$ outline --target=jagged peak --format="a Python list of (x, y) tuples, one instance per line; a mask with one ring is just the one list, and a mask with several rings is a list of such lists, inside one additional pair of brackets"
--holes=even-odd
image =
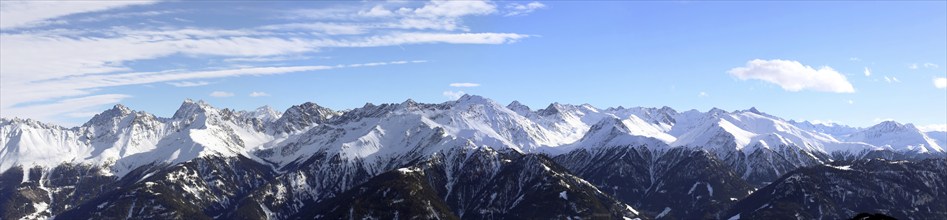
[(520, 113), (522, 113), (520, 114), (533, 111), (527, 106), (515, 100), (506, 106), (509, 109), (513, 110), (515, 112)]
[(266, 105), (259, 107), (249, 113), (251, 117), (266, 121), (275, 120), (281, 117), (282, 113), (281, 113), (277, 111), (273, 108), (267, 105)]
[(549, 104), (546, 108), (538, 110), (538, 114), (539, 114), (543, 116), (547, 116), (561, 113), (564, 109), (563, 110), (563, 105), (557, 102), (556, 102)]
[(604, 110), (608, 111), (619, 111), (624, 110), (627, 108), (625, 107), (620, 105), (616, 107), (609, 107)]
[(116, 104), (111, 108), (93, 116), (90, 120), (83, 124), (83, 126), (87, 126), (105, 122), (107, 121), (111, 121), (118, 118), (123, 118), (136, 112), (121, 104)]
[(716, 116), (729, 113), (728, 111), (722, 109), (716, 108), (718, 107), (714, 107), (707, 111), (708, 114)]
[(875, 125), (868, 128), (868, 130), (876, 131), (881, 132), (900, 131), (903, 130), (918, 130), (914, 125), (909, 123), (907, 124), (902, 124), (898, 122), (892, 120), (888, 120), (879, 123)]
[(0, 118), (0, 126), (5, 125), (24, 125), (36, 128), (50, 128), (65, 129), (65, 127), (51, 123), (47, 123), (30, 118), (12, 117), (14, 118)]
[[(292, 106), (285, 111), (282, 115), (285, 117), (296, 117), (301, 114), (320, 114), (330, 112), (335, 112), (328, 108), (324, 107), (312, 102), (306, 102), (301, 104)], [(365, 104), (368, 105), (370, 104)]]
[(751, 112), (757, 114), (763, 115), (764, 114), (757, 109), (758, 108), (752, 107), (749, 109), (745, 111)]
[(324, 107), (312, 102), (307, 102), (299, 105), (294, 105), (287, 109), (275, 123), (279, 126), (280, 132), (291, 132), (295, 130), (299, 130), (314, 125), (324, 123), (329, 119), (339, 115), (339, 113), (331, 109)]
[(410, 98), (406, 100), (399, 104), (400, 107), (409, 110), (416, 109), (419, 107), (419, 103)]
[(171, 118), (183, 118), (198, 114), (204, 113), (215, 108), (209, 104), (202, 100), (195, 101), (189, 98), (185, 99), (179, 108)]
[(629, 128), (623, 123), (621, 119), (614, 117), (605, 117), (597, 122), (592, 126), (591, 126), (589, 130), (590, 132), (597, 131), (602, 131), (603, 127), (605, 129), (613, 128), (625, 133), (629, 133)]
[(465, 94), (458, 99), (457, 98), (456, 103), (478, 104), (493, 104), (493, 101), (487, 98), (477, 95)]

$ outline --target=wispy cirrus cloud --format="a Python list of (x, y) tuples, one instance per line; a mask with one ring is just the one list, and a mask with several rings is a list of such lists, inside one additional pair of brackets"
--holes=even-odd
[(932, 63), (928, 62), (926, 63), (912, 63), (907, 65), (908, 68), (914, 70), (923, 68), (930, 69), (934, 69), (939, 68), (939, 65)]
[(896, 77), (883, 76), (884, 80), (888, 83), (900, 83), (901, 81)]
[(830, 67), (823, 67), (816, 69), (810, 66), (804, 65), (797, 61), (787, 60), (766, 60), (756, 59), (747, 62), (746, 66), (734, 68), (728, 71), (729, 74), (736, 77), (741, 80), (748, 80), (752, 79), (764, 81), (778, 85), (785, 90), (795, 92), (806, 90), (822, 92), (845, 93), (851, 93), (855, 92), (853, 85), (847, 80), (845, 76)]
[[(46, 120), (55, 115), (81, 115), (86, 106), (77, 104), (74, 108), (59, 106), (64, 111), (56, 114), (37, 114), (23, 109), (49, 107), (50, 103), (72, 104), (84, 97), (102, 97), (100, 105), (112, 104), (132, 96), (125, 94), (109, 94), (110, 87), (156, 83), (165, 83), (178, 87), (204, 86), (211, 83), (203, 80), (225, 77), (295, 73), (332, 69), (420, 63), (424, 60), (324, 65), (287, 65), (279, 62), (308, 59), (333, 48), (359, 48), (400, 46), (424, 44), (509, 44), (530, 37), (526, 34), (516, 33), (476, 32), (464, 24), (465, 18), (472, 16), (502, 15), (495, 2), (485, 1), (374, 2), (310, 9), (280, 11), (282, 18), (255, 25), (223, 28), (177, 17), (194, 11), (173, 9), (122, 11), (130, 6), (154, 4), (152, 1), (84, 2), (57, 3), (45, 2), (25, 3), (4, 1), (0, 45), (0, 107), (3, 117), (27, 117)], [(148, 25), (105, 25), (76, 28), (62, 25), (44, 29), (51, 22), (94, 24), (115, 18), (171, 16), (175, 18)], [(136, 63), (167, 58), (223, 61), (216, 64), (142, 69)]]
[(539, 2), (531, 2), (526, 4), (516, 3), (511, 3), (505, 6), (508, 11), (505, 14), (505, 16), (512, 16), (525, 15), (531, 13), (537, 9), (541, 9), (547, 6)]
[(462, 82), (464, 83), (453, 83), (449, 84), (449, 86), (454, 87), (477, 87), (481, 85), (477, 83)]
[(168, 82), (168, 84), (177, 87), (194, 87), (208, 85), (210, 84), (210, 82), (202, 81), (182, 81), (180, 82)]
[(0, 2), (0, 29), (9, 29), (39, 26), (48, 24), (52, 19), (68, 15), (101, 11), (137, 5), (145, 5), (154, 3), (157, 1), (145, 0), (140, 1), (4, 1)]

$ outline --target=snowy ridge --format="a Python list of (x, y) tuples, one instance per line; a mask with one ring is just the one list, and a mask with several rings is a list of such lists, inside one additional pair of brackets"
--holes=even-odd
[(398, 159), (424, 157), (459, 146), (482, 146), (528, 153), (562, 154), (574, 149), (607, 146), (653, 146), (659, 148), (683, 147), (702, 148), (714, 152), (742, 152), (748, 154), (762, 148), (780, 153), (785, 146), (808, 155), (857, 154), (880, 149), (919, 154), (944, 154), (944, 147), (912, 125), (887, 122), (865, 129), (790, 121), (760, 112), (756, 109), (730, 112), (715, 108), (705, 112), (694, 110), (678, 112), (668, 107), (656, 108), (615, 108), (599, 109), (587, 104), (573, 105), (554, 103), (545, 108), (534, 111), (516, 101), (504, 107), (485, 97), (466, 95), (457, 100), (436, 104), (417, 103), (411, 100), (398, 104), (367, 105), (348, 111), (336, 111), (310, 103), (294, 106), (280, 113), (267, 106), (248, 112), (215, 108), (202, 101), (186, 100), (172, 118), (163, 118), (118, 105), (98, 115), (80, 127), (66, 128), (25, 119), (0, 119), (0, 145), (0, 172), (15, 167), (52, 167), (63, 163), (90, 164), (104, 167), (107, 172), (120, 176), (137, 167), (153, 163), (174, 164), (209, 155), (229, 157), (242, 156), (279, 167), (301, 163), (315, 153), (326, 153), (363, 164), (366, 169), (380, 172)]
[(903, 124), (892, 121), (886, 121), (873, 126), (848, 135), (843, 138), (849, 141), (861, 142), (870, 144), (876, 146), (897, 151), (904, 151), (921, 153), (936, 152), (944, 152), (944, 148), (938, 144), (936, 140), (929, 137), (926, 133), (922, 132), (912, 124)]

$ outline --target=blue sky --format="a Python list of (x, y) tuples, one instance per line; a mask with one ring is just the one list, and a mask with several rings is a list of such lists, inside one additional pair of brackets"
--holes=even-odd
[(117, 103), (162, 116), (170, 116), (185, 98), (204, 100), (216, 106), (249, 110), (266, 104), (280, 110), (309, 100), (334, 109), (352, 109), (367, 103), (393, 103), (410, 98), (421, 102), (440, 103), (464, 93), (481, 95), (505, 104), (515, 99), (536, 109), (554, 102), (593, 105), (602, 108), (618, 106), (672, 107), (679, 110), (721, 108), (727, 110), (756, 108), (787, 119), (828, 121), (866, 127), (887, 119), (947, 129), (947, 17), (947, 3), (940, 1), (922, 2), (572, 2), (568, 1), (520, 2), (443, 1), (331, 2), (144, 2), (122, 1), (80, 2), (3, 2), (0, 8), (0, 109), (2, 117), (31, 118), (66, 125), (76, 125)]

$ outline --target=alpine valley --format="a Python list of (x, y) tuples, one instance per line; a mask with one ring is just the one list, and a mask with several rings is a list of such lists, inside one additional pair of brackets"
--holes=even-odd
[(888, 121), (866, 128), (788, 120), (752, 109), (733, 111), (717, 109), (680, 111), (670, 108), (597, 108), (590, 105), (552, 104), (536, 111), (516, 101), (505, 106), (481, 96), (465, 95), (459, 99), (438, 104), (415, 103), (411, 99), (398, 104), (368, 104), (352, 110), (338, 111), (307, 102), (280, 112), (265, 106), (251, 112), (216, 108), (202, 101), (186, 100), (170, 119), (118, 105), (97, 115), (81, 126), (69, 128), (27, 119), (0, 119), (0, 219), (493, 219), (848, 219), (860, 213), (879, 213), (901, 219), (947, 219), (947, 132), (922, 132), (914, 125)]

